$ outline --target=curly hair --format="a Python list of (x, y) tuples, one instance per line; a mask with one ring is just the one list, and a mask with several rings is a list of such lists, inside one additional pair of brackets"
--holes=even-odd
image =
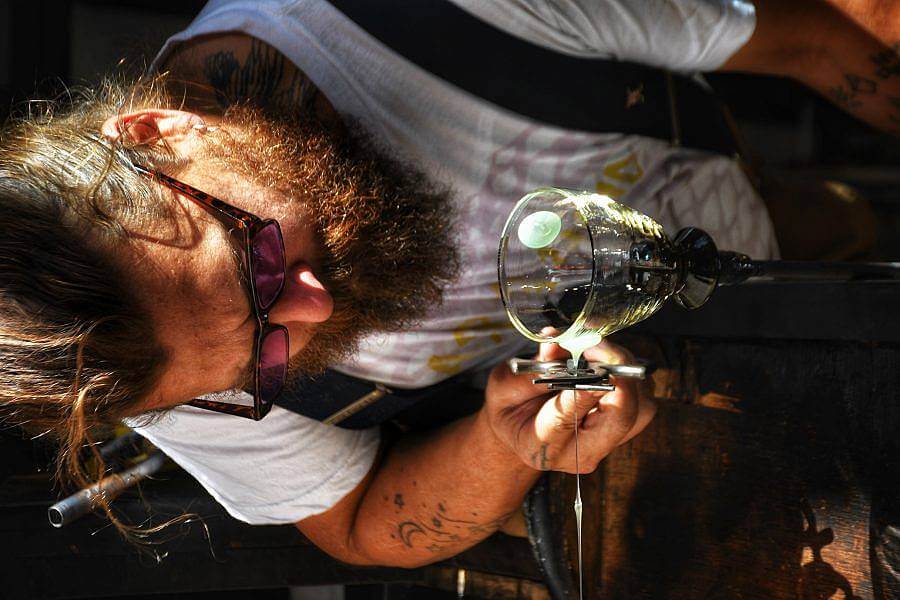
[[(15, 115), (0, 133), (0, 317), (0, 420), (33, 435), (50, 437), (60, 445), (56, 473), (58, 481), (83, 487), (102, 475), (105, 469), (94, 442), (136, 409), (150, 392), (166, 359), (166, 352), (155, 339), (153, 325), (126, 284), (127, 276), (110, 259), (119, 245), (127, 243), (124, 227), (166, 214), (166, 205), (157, 189), (132, 169), (133, 160), (172, 171), (179, 168), (170, 151), (130, 145), (128, 138), (113, 143), (100, 134), (102, 123), (110, 116), (145, 106), (168, 106), (170, 102), (158, 77), (133, 84), (109, 79), (96, 89), (69, 93), (65, 102), (31, 104), (25, 114)], [(107, 498), (99, 498), (99, 505), (126, 537), (131, 529), (112, 514)], [(92, 455), (95, 468), (86, 467)]]
[[(174, 201), (132, 167), (137, 162), (175, 175), (190, 163), (188, 157), (177, 158), (158, 135), (151, 144), (136, 144), (123, 126), (121, 138), (113, 142), (100, 133), (105, 119), (147, 107), (173, 108), (162, 76), (133, 85), (108, 82), (97, 92), (85, 92), (65, 106), (20, 118), (0, 134), (0, 217), (9, 233), (0, 245), (0, 419), (60, 441), (58, 477), (83, 486), (91, 483), (83, 449), (104, 469), (93, 444), (102, 429), (138, 412), (161, 375), (168, 357), (154, 334), (154, 324), (134, 293), (132, 281), (115, 257), (142, 232), (177, 214)], [(291, 360), (291, 371), (298, 376), (319, 373), (335, 361), (350, 354), (365, 333), (408, 328), (441, 302), (443, 289), (459, 274), (451, 190), (429, 181), (421, 171), (392, 157), (354, 124), (353, 131), (332, 132), (313, 118), (271, 118), (249, 106), (233, 105), (223, 114), (235, 131), (205, 135), (205, 163), (227, 168), (275, 190), (291, 190), (289, 210), (306, 210), (323, 253), (322, 282), (334, 297), (334, 311), (327, 321), (317, 324), (313, 337)], [(122, 534), (133, 537), (166, 527), (139, 530), (117, 521), (104, 497), (100, 505)]]

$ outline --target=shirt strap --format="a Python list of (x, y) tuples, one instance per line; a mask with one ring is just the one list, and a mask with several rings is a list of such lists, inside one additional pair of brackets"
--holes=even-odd
[(737, 155), (737, 146), (719, 100), (691, 77), (632, 62), (576, 57), (551, 50), (502, 31), (446, 0), (327, 0), (335, 7), (371, 35), (398, 54), (441, 79), (500, 107), (537, 121), (564, 128), (599, 133), (618, 133), (650, 137), (689, 147), (732, 156)]

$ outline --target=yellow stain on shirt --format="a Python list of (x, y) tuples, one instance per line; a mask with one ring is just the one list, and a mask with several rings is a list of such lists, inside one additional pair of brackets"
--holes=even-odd
[(601, 179), (595, 185), (597, 192), (615, 198), (622, 196), (642, 178), (644, 171), (637, 159), (636, 153), (632, 152), (620, 159), (609, 163), (603, 168)]
[(428, 361), (428, 367), (432, 370), (436, 372), (448, 375), (454, 375), (462, 371), (464, 362), (475, 357), (479, 353), (464, 353), (462, 354), (438, 355), (432, 355)]
[[(473, 317), (460, 322), (453, 330), (454, 340), (461, 349), (476, 340), (487, 338), (495, 345), (501, 344), (503, 340), (502, 332), (512, 329), (510, 323), (506, 320), (493, 320), (486, 317)], [(457, 353), (442, 355), (432, 355), (428, 360), (428, 367), (433, 371), (447, 375), (454, 375), (460, 372), (465, 368), (467, 361), (484, 355), (484, 351), (479, 352)]]
[(497, 330), (506, 330), (510, 328), (509, 322), (505, 320), (503, 321), (491, 320), (485, 317), (475, 317), (462, 321), (454, 330), (454, 337), (457, 343), (460, 347), (464, 347), (473, 340), (483, 337), (485, 332), (490, 332), (487, 337), (496, 345), (502, 343), (502, 335)]

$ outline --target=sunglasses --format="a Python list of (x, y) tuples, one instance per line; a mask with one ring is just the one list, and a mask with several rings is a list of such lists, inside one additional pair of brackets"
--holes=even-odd
[(284, 326), (269, 323), (268, 313), (282, 292), (286, 276), (284, 244), (280, 224), (274, 220), (265, 220), (155, 170), (134, 164), (139, 173), (190, 199), (214, 216), (231, 232), (237, 232), (241, 235), (242, 269), (243, 280), (249, 282), (248, 293), (257, 323), (257, 329), (254, 350), (254, 404), (250, 406), (197, 398), (187, 402), (192, 406), (218, 412), (259, 420), (269, 412), (274, 401), (283, 389), (286, 380), (289, 351), (288, 331)]

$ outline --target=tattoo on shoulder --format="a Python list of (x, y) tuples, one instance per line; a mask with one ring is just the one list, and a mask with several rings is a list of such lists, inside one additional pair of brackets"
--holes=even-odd
[(891, 47), (870, 55), (870, 59), (876, 68), (875, 73), (879, 78), (884, 79), (900, 75), (900, 42), (896, 42)]
[(202, 73), (212, 87), (218, 104), (224, 108), (239, 102), (248, 102), (261, 108), (306, 110), (312, 107), (317, 92), (316, 88), (298, 69), (294, 69), (282, 54), (270, 46), (254, 39), (246, 59), (241, 63), (232, 51), (222, 51), (211, 54), (203, 60)]

